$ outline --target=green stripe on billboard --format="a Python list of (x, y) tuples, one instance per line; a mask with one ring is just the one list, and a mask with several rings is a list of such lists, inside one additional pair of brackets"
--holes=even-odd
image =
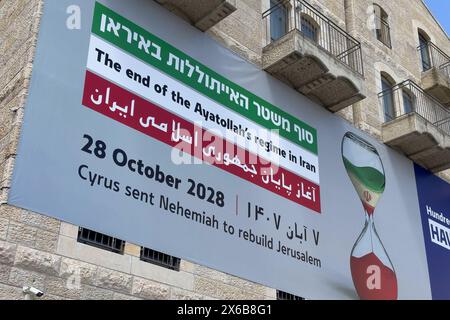
[(210, 98), (255, 122), (269, 129), (278, 130), (281, 136), (310, 151), (317, 154), (317, 133), (315, 129), (266, 101), (215, 72), (184, 53), (125, 18), (99, 3), (96, 3), (92, 31), (95, 34), (125, 51), (157, 68)]

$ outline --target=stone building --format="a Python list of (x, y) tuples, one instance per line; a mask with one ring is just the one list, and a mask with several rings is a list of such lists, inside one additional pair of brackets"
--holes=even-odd
[[(401, 152), (419, 164), (449, 179), (450, 157), (450, 128), (447, 108), (450, 104), (450, 49), (448, 36), (421, 0), (374, 1), (364, 0), (207, 0), (155, 0), (160, 4), (250, 62), (291, 86), (331, 112), (336, 112), (354, 125)], [(0, 299), (23, 299), (22, 285), (31, 285), (46, 291), (44, 299), (269, 299), (293, 297), (248, 281), (123, 241), (6, 204), (13, 171), (25, 102), (27, 98), (42, 8), (47, 0), (0, 0), (0, 262)]]

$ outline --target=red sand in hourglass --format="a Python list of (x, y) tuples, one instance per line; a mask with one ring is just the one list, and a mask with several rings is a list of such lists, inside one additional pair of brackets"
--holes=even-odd
[(363, 207), (364, 207), (366, 211), (369, 216), (373, 215), (375, 208), (369, 205), (368, 203), (364, 202), (363, 203)]
[[(396, 300), (398, 294), (397, 281), (395, 273), (381, 262), (374, 253), (370, 253), (360, 258), (351, 257), (351, 271), (354, 284), (360, 298), (364, 300)], [(371, 277), (375, 277), (377, 276), (374, 271), (369, 269), (370, 266), (378, 266), (380, 271), (379, 288), (370, 289), (370, 285), (373, 281), (367, 280)]]

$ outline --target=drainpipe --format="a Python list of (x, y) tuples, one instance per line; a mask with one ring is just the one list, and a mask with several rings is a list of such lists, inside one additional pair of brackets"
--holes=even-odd
[[(355, 7), (355, 0), (344, 0), (345, 20), (346, 31), (352, 36), (356, 38)], [(353, 120), (353, 124), (357, 127), (361, 128), (362, 120), (363, 122), (362, 106), (362, 102), (358, 102), (352, 105)]]
[(354, 4), (354, 0), (344, 0), (345, 20), (346, 30), (350, 35), (355, 36), (355, 21)]

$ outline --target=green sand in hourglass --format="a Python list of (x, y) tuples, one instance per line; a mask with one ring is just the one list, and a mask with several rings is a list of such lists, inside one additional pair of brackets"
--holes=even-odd
[(352, 249), (350, 262), (352, 277), (356, 290), (360, 298), (366, 300), (380, 299), (387, 300), (397, 299), (398, 292), (396, 274), (389, 258), (377, 233), (374, 222), (374, 212), (377, 204), (385, 189), (385, 175), (383, 166), (379, 155), (375, 148), (369, 143), (363, 139), (349, 132), (344, 137), (342, 143), (342, 153), (344, 165), (352, 183), (362, 203), (365, 213), (365, 226)]

